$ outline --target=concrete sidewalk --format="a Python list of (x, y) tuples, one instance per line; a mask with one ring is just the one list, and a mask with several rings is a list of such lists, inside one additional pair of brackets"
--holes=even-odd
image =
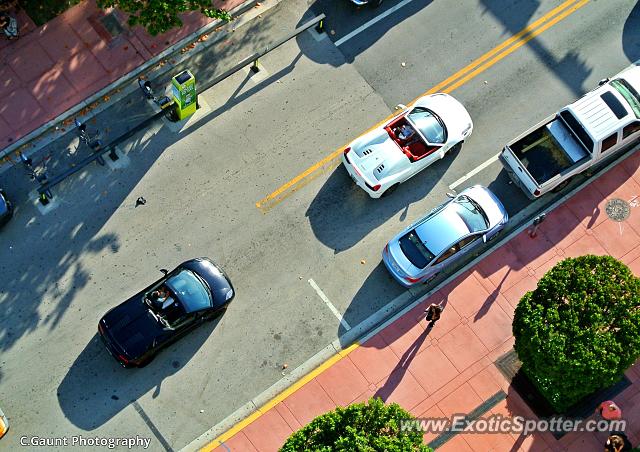
[[(364, 341), (345, 350), (234, 427), (211, 442), (202, 450), (229, 451), (274, 451), (281, 447), (287, 437), (317, 416), (334, 408), (378, 396), (387, 402), (396, 402), (417, 417), (448, 417), (456, 413), (481, 413), (482, 418), (498, 413), (508, 417), (521, 416), (532, 419), (536, 416), (493, 363), (513, 348), (512, 323), (515, 307), (524, 293), (535, 288), (539, 279), (559, 260), (588, 254), (609, 255), (621, 260), (640, 276), (640, 212), (637, 208), (640, 194), (640, 154), (636, 153), (583, 189), (548, 215), (534, 239), (524, 231), (458, 277), (385, 327), (375, 331)], [(507, 434), (458, 434), (439, 444), (438, 450), (463, 451), (509, 451), (552, 450), (601, 451), (607, 435), (603, 433), (572, 432), (557, 440), (551, 433), (538, 433), (526, 436)], [(621, 408), (627, 421), (627, 435), (634, 445), (640, 444), (640, 361), (625, 372), (631, 384), (613, 399)], [(605, 203), (614, 197), (629, 202), (632, 212), (625, 222), (615, 222), (605, 213)], [(429, 332), (422, 312), (431, 302), (441, 302), (446, 306), (441, 319)], [(429, 433), (424, 436), (426, 444), (433, 441), (437, 435)]]
[[(139, 26), (129, 29), (124, 15), (117, 11), (106, 12), (99, 9), (94, 0), (85, 0), (45, 24), (37, 28), (22, 10), (17, 16), (21, 27), (21, 38), (15, 41), (1, 40), (0, 95), (0, 149), (11, 145), (42, 125), (53, 119), (155, 57), (165, 50), (213, 21), (198, 12), (182, 14), (183, 27), (154, 37)], [(242, 4), (245, 0), (215, 0), (214, 5), (229, 11)]]

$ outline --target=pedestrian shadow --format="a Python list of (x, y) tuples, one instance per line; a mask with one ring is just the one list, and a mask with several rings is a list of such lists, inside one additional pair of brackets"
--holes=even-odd
[(395, 367), (392, 371), (382, 387), (379, 388), (373, 396), (373, 398), (379, 397), (386, 402), (401, 382), (411, 363), (419, 351), (421, 346), (434, 327), (431, 321), (426, 328), (425, 328), (404, 353)]

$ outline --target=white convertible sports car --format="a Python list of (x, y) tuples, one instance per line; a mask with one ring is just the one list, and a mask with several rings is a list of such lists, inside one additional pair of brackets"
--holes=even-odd
[(420, 98), (411, 107), (401, 106), (402, 111), (385, 125), (375, 129), (356, 139), (344, 150), (342, 161), (352, 179), (374, 199), (390, 193), (400, 184), (443, 157), (452, 149), (459, 150), (464, 142), (472, 133), (473, 125), (469, 114), (462, 104), (448, 94), (438, 93)]

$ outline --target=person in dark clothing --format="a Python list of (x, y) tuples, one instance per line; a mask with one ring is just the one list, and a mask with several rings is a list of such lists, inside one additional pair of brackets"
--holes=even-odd
[(432, 303), (425, 311), (426, 316), (425, 320), (430, 322), (430, 326), (432, 326), (440, 319), (441, 313), (444, 309), (438, 304)]
[(613, 432), (607, 439), (604, 449), (605, 452), (626, 452), (632, 450), (632, 446), (629, 440), (625, 434), (621, 432)]

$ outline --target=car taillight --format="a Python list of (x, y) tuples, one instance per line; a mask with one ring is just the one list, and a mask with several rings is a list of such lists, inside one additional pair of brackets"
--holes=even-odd
[(344, 159), (345, 159), (347, 163), (351, 164), (350, 160), (347, 154), (348, 154), (351, 149), (352, 148), (348, 147), (344, 150), (343, 155), (344, 153)]
[(118, 355), (118, 359), (124, 364), (128, 364), (129, 362), (129, 360), (125, 357), (122, 355)]
[(416, 282), (420, 281), (420, 278), (414, 278), (407, 276), (403, 278), (408, 282), (412, 283), (416, 283)]
[(381, 187), (380, 183), (373, 186), (370, 186), (369, 184), (365, 183), (366, 186), (373, 191), (378, 191)]
[(539, 189), (536, 189), (533, 193), (534, 196), (539, 196), (541, 192), (540, 191)]

